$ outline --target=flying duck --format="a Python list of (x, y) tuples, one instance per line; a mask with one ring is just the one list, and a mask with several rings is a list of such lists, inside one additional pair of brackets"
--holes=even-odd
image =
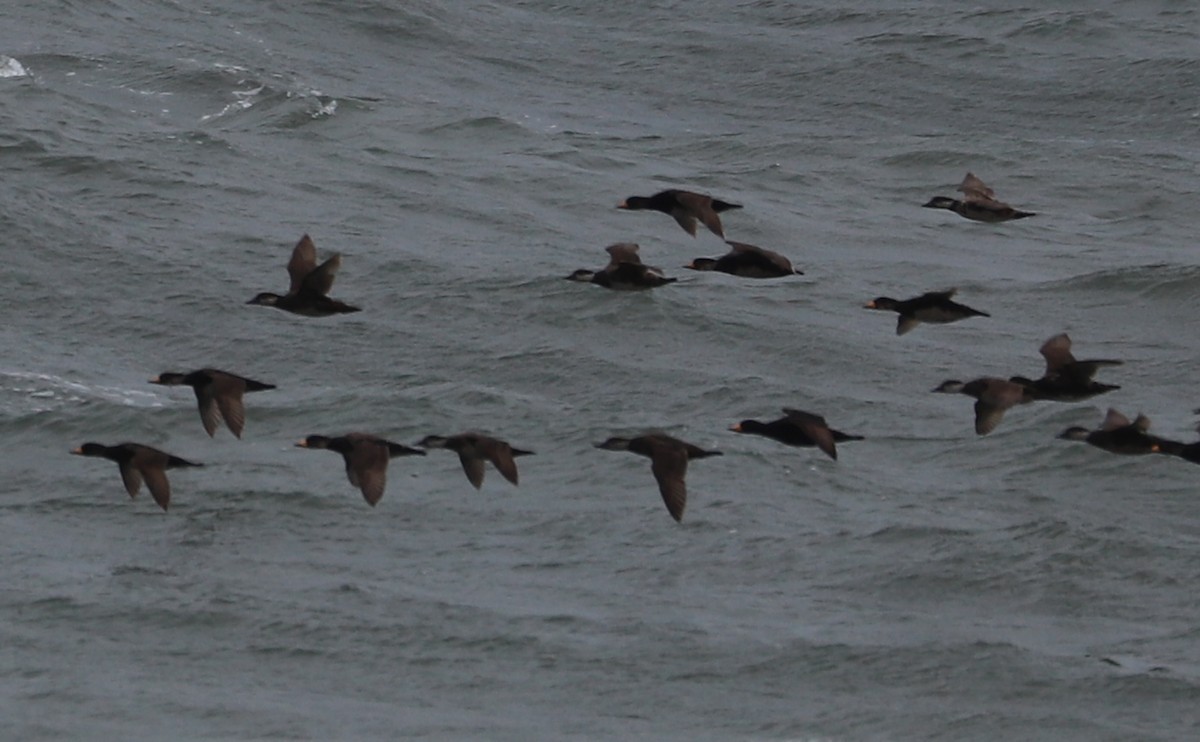
[(200, 415), (205, 430), (212, 438), (222, 418), (236, 437), (241, 438), (244, 425), (243, 393), (275, 389), (275, 385), (260, 382), (215, 369), (207, 368), (185, 373), (165, 372), (148, 381), (153, 384), (174, 386), (187, 385), (193, 388), (198, 404)]
[(378, 503), (384, 493), (389, 458), (412, 455), (425, 455), (424, 451), (389, 441), (374, 435), (363, 433), (348, 433), (342, 436), (330, 437), (311, 434), (294, 445), (304, 448), (333, 450), (341, 454), (344, 459), (346, 472), (349, 482), (360, 489), (367, 503), (373, 507)]
[(259, 293), (246, 304), (270, 306), (303, 316), (320, 317), (336, 314), (357, 312), (361, 309), (331, 298), (327, 295), (333, 284), (335, 276), (341, 264), (341, 254), (335, 254), (318, 266), (315, 246), (309, 235), (305, 234), (296, 245), (287, 267), (290, 278), (290, 286), (287, 294), (283, 296), (268, 292)]
[(798, 447), (815, 446), (836, 461), (837, 457), (835, 442), (863, 440), (862, 436), (848, 434), (830, 428), (823, 417), (815, 414), (795, 409), (783, 408), (784, 417), (766, 423), (750, 419), (741, 421), (730, 428), (733, 432), (761, 435), (785, 444)]
[(1183, 455), (1185, 447), (1182, 443), (1149, 434), (1150, 420), (1140, 413), (1132, 423), (1126, 417), (1116, 410), (1110, 408), (1100, 428), (1090, 431), (1083, 427), (1073, 426), (1063, 431), (1057, 438), (1082, 441), (1111, 453), (1126, 455), (1140, 455), (1152, 453)]
[(966, 383), (955, 380), (947, 380), (931, 391), (941, 393), (960, 393), (973, 397), (977, 400), (974, 406), (975, 416), (975, 432), (979, 435), (986, 435), (996, 428), (1008, 409), (1016, 405), (1031, 402), (1034, 398), (1030, 389), (1018, 383), (995, 377), (982, 377)]
[(1014, 376), (1010, 380), (1028, 387), (1036, 400), (1057, 401), (1080, 401), (1121, 388), (1117, 386), (1094, 381), (1093, 377), (1101, 367), (1121, 365), (1123, 361), (1107, 359), (1086, 360), (1082, 361), (1076, 360), (1071, 352), (1071, 341), (1067, 333), (1061, 333), (1048, 339), (1041, 347), (1039, 351), (1046, 361), (1046, 370), (1041, 378), (1034, 380), (1020, 376)]
[(945, 291), (924, 293), (920, 296), (901, 301), (888, 297), (879, 297), (864, 305), (867, 309), (896, 311), (899, 315), (896, 330), (897, 335), (904, 335), (921, 323), (949, 323), (975, 316), (990, 317), (989, 314), (955, 302), (951, 298), (956, 294), (956, 288)]
[(471, 484), (477, 489), (481, 489), (485, 472), (485, 461), (490, 461), (505, 478), (514, 485), (518, 485), (518, 472), (514, 457), (531, 455), (535, 452), (511, 447), (507, 442), (475, 432), (468, 432), (449, 436), (428, 435), (416, 444), (423, 448), (447, 449), (458, 453), (463, 470)]
[(977, 221), (992, 223), (1001, 222), (1029, 217), (1037, 214), (1018, 210), (1007, 204), (995, 199), (994, 192), (972, 173), (968, 172), (957, 190), (965, 194), (962, 200), (946, 197), (935, 197), (926, 203), (923, 207), (947, 209), (965, 218)]
[(723, 211), (742, 208), (742, 206), (715, 199), (709, 196), (679, 189), (668, 189), (649, 197), (631, 196), (618, 204), (616, 208), (628, 210), (652, 210), (671, 215), (684, 230), (695, 238), (697, 221), (701, 222), (716, 235), (724, 239), (723, 228), (718, 214)]
[(634, 243), (616, 243), (605, 248), (610, 256), (610, 264), (597, 271), (578, 269), (566, 277), (569, 280), (592, 283), (614, 290), (644, 290), (675, 282), (677, 278), (666, 278), (659, 268), (643, 264), (638, 254), (639, 246)]
[(681, 521), (686, 504), (686, 493), (685, 476), (689, 460), (721, 455), (721, 451), (707, 451), (683, 441), (662, 433), (651, 433), (632, 438), (612, 437), (595, 446), (604, 450), (629, 451), (650, 458), (652, 472), (659, 486), (660, 493), (669, 512), (676, 521)]
[(699, 271), (715, 271), (748, 278), (772, 278), (793, 275), (803, 275), (802, 271), (796, 270), (787, 258), (775, 252), (745, 243), (726, 241), (731, 248), (729, 252), (718, 258), (697, 258), (683, 267)]
[(126, 489), (131, 498), (135, 498), (144, 481), (154, 500), (165, 512), (168, 508), (171, 495), (170, 483), (166, 475), (166, 469), (185, 467), (198, 467), (203, 465), (191, 462), (146, 445), (126, 442), (111, 446), (90, 442), (70, 451), (76, 455), (105, 458), (117, 463)]

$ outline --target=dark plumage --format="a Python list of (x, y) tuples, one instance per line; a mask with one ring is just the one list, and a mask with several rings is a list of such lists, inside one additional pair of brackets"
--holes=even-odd
[(772, 278), (793, 275), (803, 275), (802, 271), (796, 270), (787, 258), (777, 253), (749, 244), (729, 241), (732, 250), (718, 258), (697, 258), (684, 267), (700, 271), (715, 271), (748, 278)]
[(1148, 434), (1150, 420), (1143, 415), (1139, 415), (1132, 423), (1123, 415), (1116, 410), (1110, 408), (1100, 428), (1092, 431), (1075, 425), (1065, 430), (1057, 437), (1062, 439), (1083, 441), (1093, 446), (1112, 453), (1126, 455), (1140, 455), (1154, 453), (1182, 455), (1186, 447), (1182, 443)]
[(632, 438), (613, 437), (595, 446), (607, 450), (628, 451), (650, 458), (652, 463), (652, 472), (659, 486), (660, 493), (669, 512), (676, 521), (681, 521), (686, 504), (686, 493), (685, 476), (689, 460), (721, 455), (721, 451), (707, 451), (663, 433), (652, 433)]
[(733, 432), (761, 435), (785, 444), (799, 447), (816, 446), (834, 460), (838, 459), (835, 442), (863, 440), (862, 436), (848, 434), (830, 428), (823, 417), (808, 412), (787, 408), (783, 408), (784, 417), (766, 423), (750, 419), (741, 421), (730, 428)]
[(965, 218), (983, 222), (994, 223), (1024, 218), (1037, 215), (1031, 212), (1020, 211), (1003, 202), (996, 200), (993, 191), (969, 171), (957, 190), (965, 194), (963, 201), (947, 197), (934, 197), (923, 207), (947, 209)]
[(518, 485), (518, 472), (514, 457), (531, 455), (535, 452), (511, 447), (507, 442), (475, 432), (468, 432), (450, 436), (428, 435), (416, 445), (425, 448), (434, 448), (447, 449), (457, 453), (464, 472), (471, 483), (477, 489), (481, 489), (485, 472), (485, 461), (490, 461), (501, 474), (514, 485)]
[(230, 430), (240, 439), (244, 426), (243, 393), (275, 389), (275, 386), (214, 369), (206, 368), (187, 373), (165, 372), (149, 381), (154, 384), (175, 386), (187, 385), (192, 387), (196, 396), (203, 427), (212, 438), (222, 418)]
[(677, 278), (666, 278), (659, 268), (643, 264), (638, 253), (639, 247), (636, 243), (616, 243), (605, 248), (610, 256), (610, 262), (606, 267), (598, 271), (578, 269), (565, 278), (569, 280), (593, 283), (613, 290), (644, 290), (675, 282)]
[(348, 433), (341, 436), (333, 437), (310, 435), (298, 442), (296, 446), (306, 448), (331, 450), (340, 453), (344, 459), (346, 472), (349, 482), (360, 489), (368, 504), (375, 506), (383, 495), (386, 483), (386, 471), (390, 458), (411, 455), (426, 455), (424, 451), (389, 441), (374, 435), (363, 433)]
[(726, 210), (743, 208), (739, 205), (725, 202), (705, 195), (683, 190), (669, 189), (649, 197), (631, 196), (617, 205), (618, 209), (635, 210), (652, 210), (671, 215), (683, 229), (694, 237), (696, 233), (697, 221), (703, 223), (710, 231), (724, 239), (723, 227), (717, 214)]
[(335, 276), (341, 264), (341, 254), (335, 254), (318, 266), (315, 246), (309, 235), (305, 234), (296, 245), (287, 267), (290, 278), (290, 286), (287, 294), (283, 296), (268, 292), (259, 293), (246, 304), (270, 306), (303, 316), (320, 317), (335, 314), (357, 312), (361, 309), (327, 297), (333, 284)]
[(993, 377), (982, 377), (967, 383), (955, 380), (947, 380), (931, 391), (942, 393), (960, 393), (973, 397), (977, 400), (974, 406), (975, 416), (975, 432), (979, 435), (987, 435), (999, 424), (1008, 408), (1033, 401), (1032, 392), (1025, 386), (1005, 379)]
[(1071, 340), (1065, 332), (1049, 338), (1038, 351), (1045, 357), (1046, 368), (1042, 377), (1035, 380), (1020, 376), (1014, 376), (1009, 380), (1026, 386), (1031, 392), (1034, 399), (1048, 401), (1080, 401), (1121, 388), (1116, 385), (1105, 384), (1092, 380), (1100, 367), (1121, 365), (1123, 361), (1107, 359), (1077, 361), (1071, 352)]
[(203, 464), (194, 463), (145, 445), (127, 442), (111, 446), (88, 442), (70, 452), (77, 455), (106, 458), (117, 463), (126, 489), (131, 498), (136, 497), (144, 481), (155, 501), (165, 512), (168, 508), (171, 495), (170, 484), (166, 475), (166, 469), (185, 467), (199, 467)]
[(917, 297), (901, 301), (888, 297), (879, 297), (867, 303), (864, 307), (869, 309), (895, 311), (899, 314), (896, 330), (896, 335), (902, 335), (910, 331), (921, 323), (948, 323), (975, 316), (989, 317), (989, 314), (955, 302), (951, 298), (956, 292), (955, 288), (946, 291), (925, 293)]

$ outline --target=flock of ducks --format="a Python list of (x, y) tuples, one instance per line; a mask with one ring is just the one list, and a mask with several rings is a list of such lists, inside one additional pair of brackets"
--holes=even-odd
[[(342, 455), (348, 480), (373, 507), (385, 494), (387, 465), (392, 457), (425, 455), (426, 450), (443, 449), (457, 453), (465, 475), (474, 488), (482, 488), (487, 461), (512, 485), (519, 483), (515, 458), (534, 454), (496, 438), (472, 431), (449, 436), (429, 435), (412, 447), (366, 433), (354, 432), (338, 436), (308, 435), (295, 446), (334, 451)], [(1039, 379), (982, 377), (966, 382), (948, 379), (932, 391), (963, 394), (975, 399), (975, 431), (979, 436), (993, 432), (1009, 408), (1034, 401), (1079, 401), (1120, 388), (1093, 380), (1100, 368), (1122, 364), (1117, 360), (1077, 360), (1071, 352), (1071, 339), (1064, 332), (1049, 339), (1040, 347), (1046, 369)], [(328, 295), (342, 260), (338, 253), (318, 264), (316, 247), (307, 233), (297, 243), (287, 266), (290, 282), (287, 294), (260, 293), (246, 303), (269, 306), (302, 316), (319, 317), (362, 311)], [(184, 373), (165, 372), (150, 380), (154, 384), (193, 388), (203, 428), (212, 438), (222, 422), (240, 439), (245, 425), (243, 394), (274, 389), (274, 385), (211, 368)], [(685, 475), (690, 460), (722, 455), (657, 431), (634, 437), (613, 437), (595, 445), (599, 449), (631, 452), (651, 459), (651, 470), (670, 516), (680, 522), (687, 504)], [(144, 483), (157, 504), (166, 511), (172, 494), (165, 470), (203, 466), (139, 443), (104, 444), (89, 442), (71, 453), (116, 461), (128, 495), (135, 498)], [(1166, 453), (1200, 464), (1200, 440), (1189, 445), (1149, 434), (1149, 420), (1140, 414), (1133, 422), (1111, 408), (1098, 430), (1070, 427), (1059, 438), (1083, 441), (1107, 451), (1122, 454)], [(764, 436), (791, 447), (815, 447), (836, 461), (836, 443), (864, 439), (832, 428), (821, 415), (784, 407), (783, 416), (773, 421), (744, 420), (730, 427), (733, 432)], [(672, 188), (649, 197), (633, 196), (618, 204), (619, 209), (660, 211), (672, 217), (693, 238), (700, 223), (725, 240), (719, 213), (743, 207), (697, 193)], [(617, 290), (646, 290), (676, 282), (656, 267), (642, 264), (636, 243), (620, 243), (608, 246), (609, 263), (599, 270), (579, 269), (565, 278)], [(881, 296), (867, 303), (865, 308), (898, 313), (897, 335), (906, 334), (922, 323), (942, 324), (990, 314), (953, 301), (954, 290), (927, 293), (903, 301)], [(782, 255), (753, 245), (728, 240), (729, 253), (715, 258), (695, 258), (686, 268), (765, 280), (803, 273)], [(964, 198), (934, 197), (924, 207), (947, 209), (969, 220), (994, 223), (1035, 216), (995, 199), (994, 192), (969, 172), (958, 188)]]

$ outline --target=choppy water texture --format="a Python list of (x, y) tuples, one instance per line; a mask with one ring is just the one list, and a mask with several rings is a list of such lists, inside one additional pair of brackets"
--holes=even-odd
[[(1097, 425), (1107, 406), (1150, 415), (1159, 434), (1191, 439), (1199, 342), (1193, 320), (1200, 284), (1196, 250), (1200, 124), (1200, 13), (1187, 3), (1105, 2), (1063, 11), (1026, 4), (803, 3), (377, 2), (14, 3), (0, 13), (0, 220), (5, 320), (0, 326), (0, 435), (5, 453), (0, 508), (0, 736), (11, 739), (104, 738), (488, 739), (1179, 740), (1200, 736), (1199, 467), (1168, 458), (1120, 458), (1053, 436), (1068, 424)], [(387, 495), (374, 510), (347, 484), (338, 455), (292, 447), (305, 434), (368, 430), (405, 442), (466, 429), (487, 429), (526, 449), (519, 489), (492, 473), (476, 493), (449, 452), (392, 461)], [(1087, 403), (1026, 405), (984, 439), (971, 433), (971, 399), (928, 392), (944, 378), (1041, 373), (1040, 342), (1066, 330), (1081, 356), (1126, 359), (1100, 376), (1123, 389)], [(724, 217), (729, 237), (782, 251), (805, 276), (758, 282), (679, 268), (725, 246), (708, 232), (691, 239), (665, 215), (616, 211), (618, 200), (672, 186), (703, 190), (746, 206)], [(290, 248), (303, 232), (345, 261), (332, 295), (366, 311), (317, 321), (243, 303), (257, 292), (284, 289)], [(149, 376), (211, 364), (280, 386), (249, 397), (245, 440), (203, 434), (189, 389), (148, 386)], [(592, 448), (607, 436), (660, 428), (726, 455), (693, 463), (685, 522), (667, 517), (644, 459)], [(125, 496), (114, 464), (66, 455), (85, 440), (146, 442), (207, 465), (175, 473), (172, 512)], [(726, 430), (740, 418), (772, 418), (784, 406), (809, 409), (867, 440), (840, 446), (840, 461)], [(894, 336), (894, 316), (861, 309), (866, 299), (950, 287), (993, 316)], [(634, 296), (560, 280), (574, 268), (603, 264), (605, 244), (632, 240), (679, 283)], [(992, 227), (919, 206), (932, 195), (949, 195), (968, 169), (1036, 218)]]

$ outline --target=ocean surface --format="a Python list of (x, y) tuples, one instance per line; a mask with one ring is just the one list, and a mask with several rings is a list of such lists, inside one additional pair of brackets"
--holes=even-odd
[[(8, 4), (0, 13), (0, 349), (0, 739), (979, 740), (1192, 740), (1200, 737), (1200, 467), (1168, 457), (1122, 457), (1054, 437), (1068, 425), (1098, 426), (1108, 407), (1152, 418), (1154, 433), (1194, 440), (1200, 285), (1200, 9), (1194, 3), (1115, 0), (1094, 3), (738, 2), (279, 2), (103, 0)], [(475, 428), (537, 452), (520, 460), (519, 488), (490, 471), (477, 493), (448, 451), (392, 460), (385, 498), (373, 509), (347, 481), (339, 455), (294, 447), (301, 436), (366, 430), (405, 443)], [(942, 379), (1041, 374), (1041, 342), (1067, 331), (1079, 357), (1124, 359), (1098, 376), (1122, 389), (1082, 403), (1036, 403), (1011, 410), (994, 434), (975, 436), (969, 397), (929, 393)], [(687, 187), (745, 206), (723, 216), (727, 237), (785, 253), (805, 275), (759, 281), (681, 268), (727, 247), (706, 230), (691, 238), (666, 215), (614, 209), (624, 197)], [(285, 291), (291, 248), (303, 233), (344, 261), (331, 295), (365, 311), (317, 320), (244, 303), (259, 291)], [(204, 434), (190, 388), (148, 385), (151, 376), (211, 365), (279, 386), (248, 396), (245, 437)], [(645, 458), (593, 448), (607, 437), (658, 429), (725, 455), (692, 463), (683, 523), (668, 517)], [(206, 466), (172, 472), (172, 509), (126, 496), (114, 463), (67, 455), (84, 441), (148, 443)], [(867, 440), (839, 445), (839, 460), (727, 429), (742, 418), (774, 419), (784, 406), (808, 410)], [(624, 293), (562, 280), (572, 269), (604, 265), (606, 244), (628, 241), (679, 282), (650, 292)], [(993, 315), (895, 336), (895, 314), (863, 310), (866, 300), (957, 287), (959, 300)], [(920, 206), (933, 195), (950, 195), (968, 170), (1035, 218), (991, 226)]]

